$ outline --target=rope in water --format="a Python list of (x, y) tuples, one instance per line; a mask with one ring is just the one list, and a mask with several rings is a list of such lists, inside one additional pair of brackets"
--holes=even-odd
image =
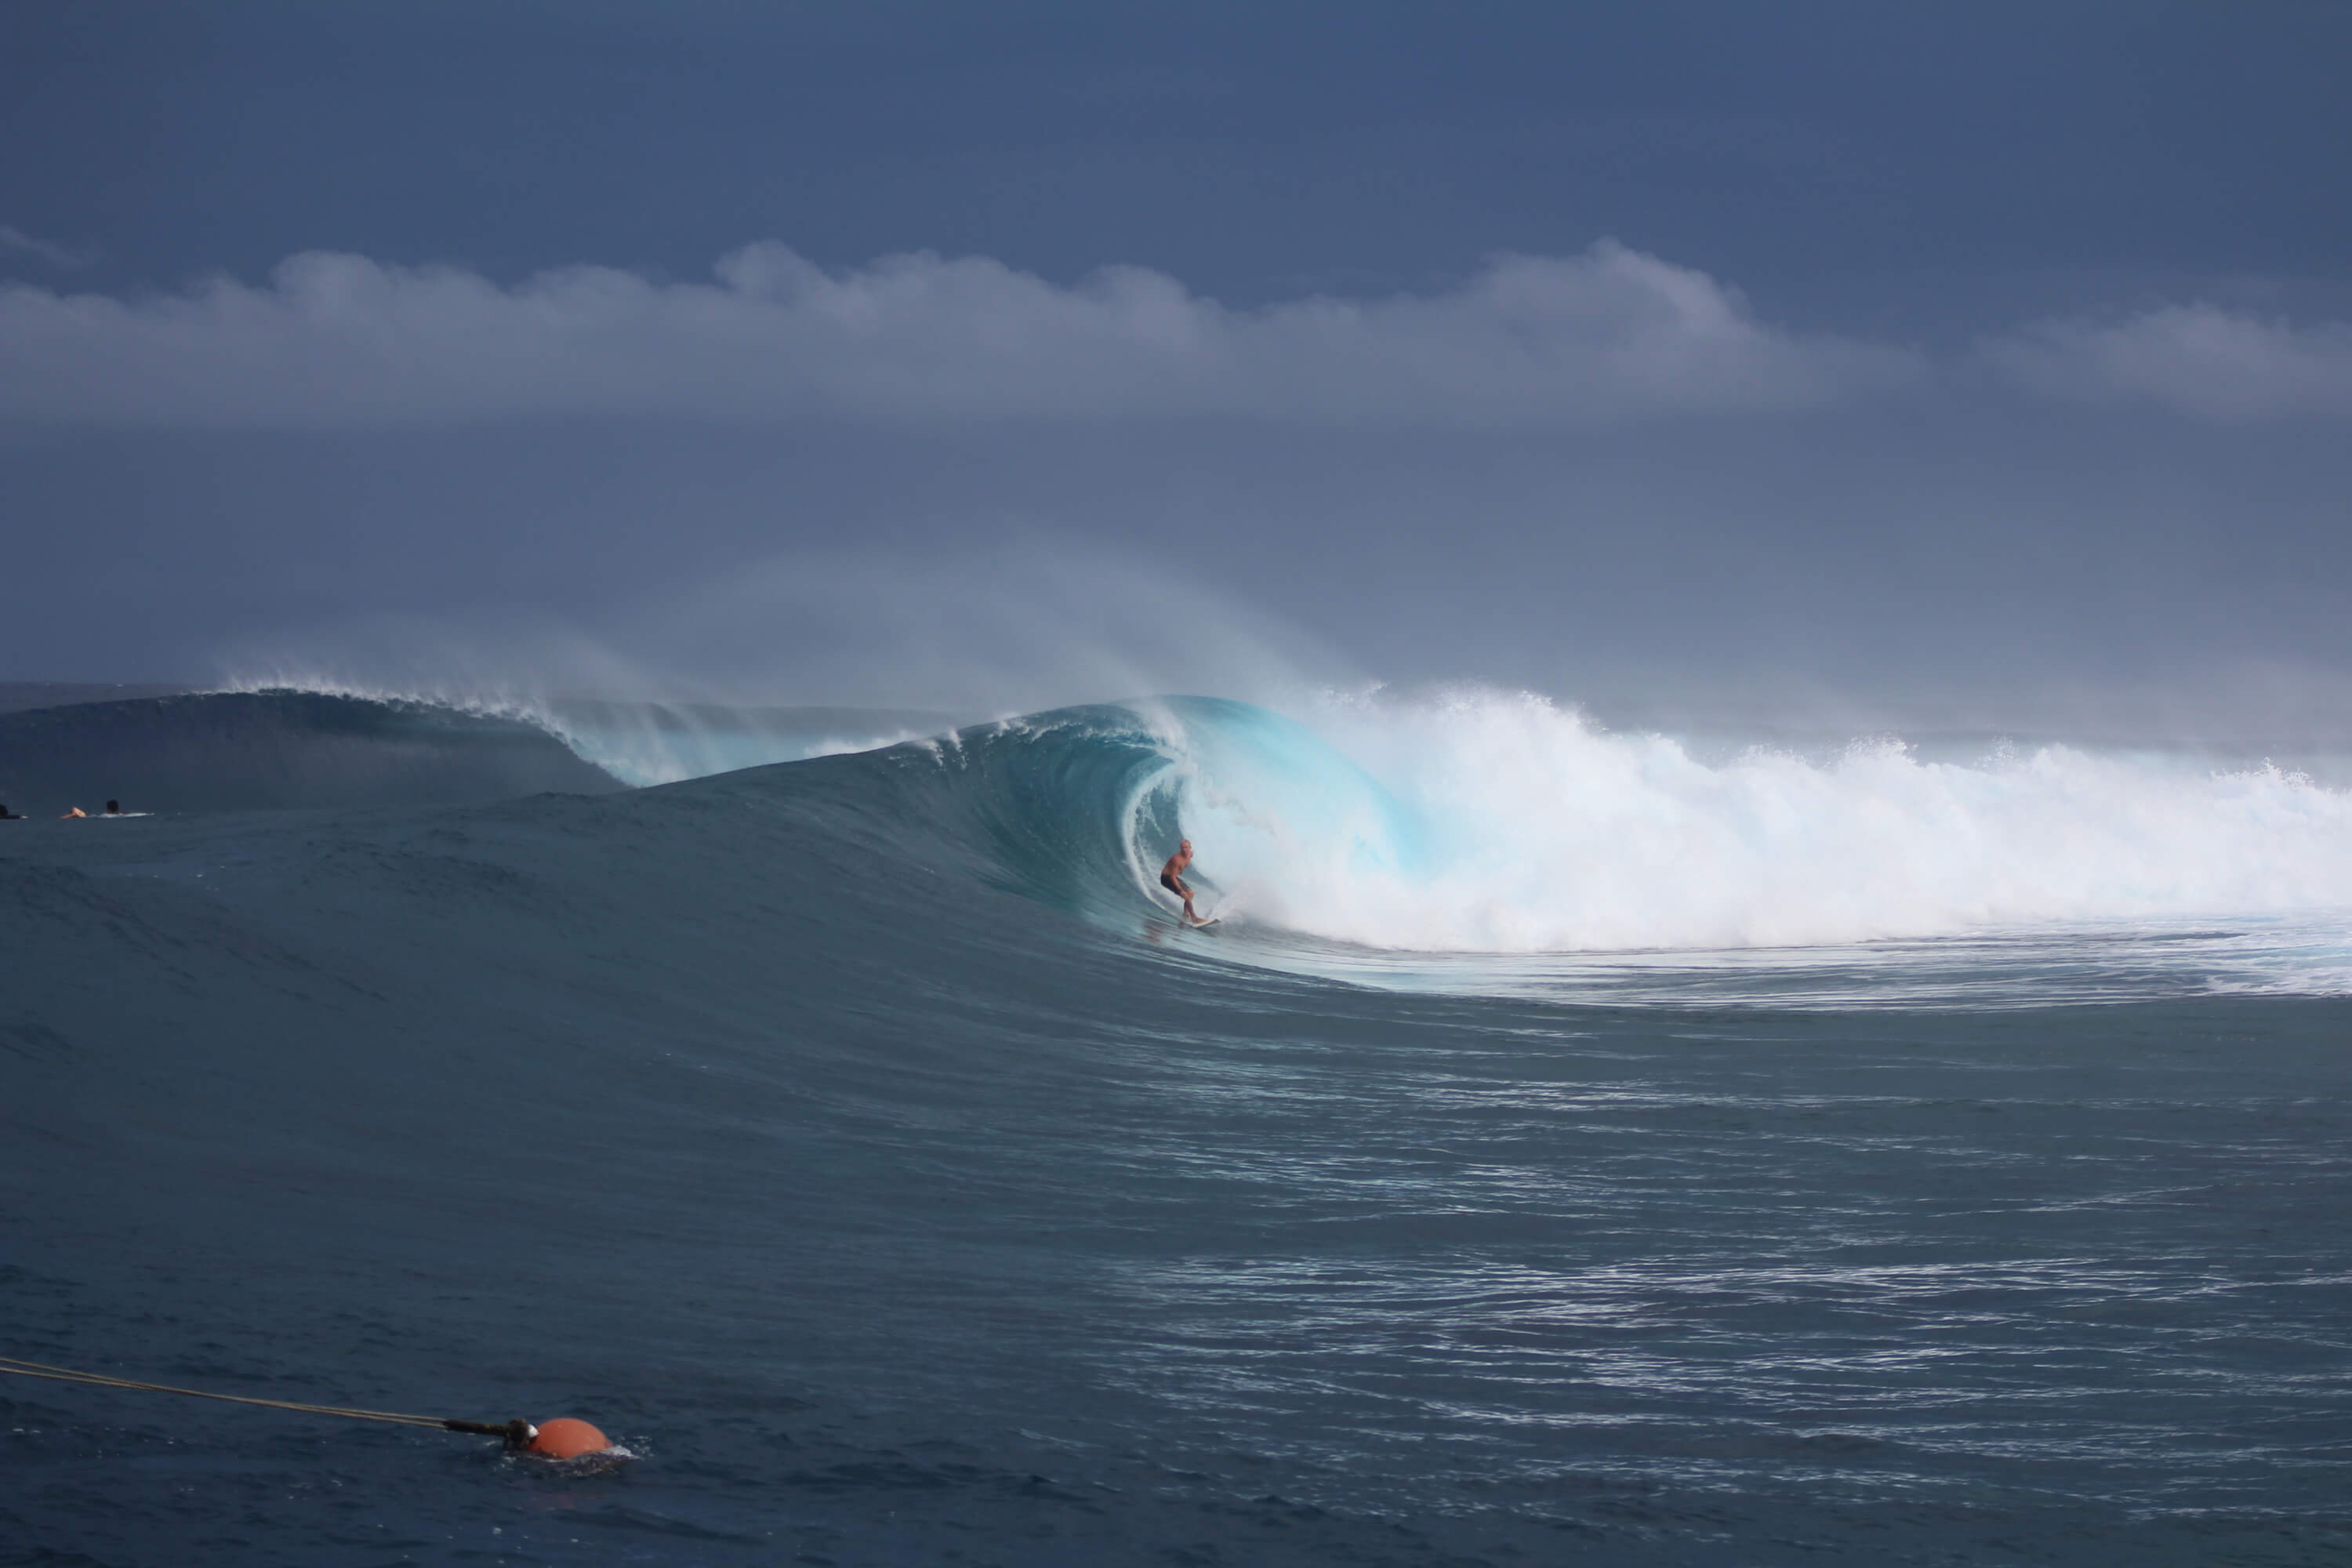
[(530, 1442), (536, 1429), (521, 1420), (494, 1424), (235, 1394), (163, 1384), (0, 1356), (0, 1373), (90, 1385), (184, 1395), (269, 1407), (301, 1413), (430, 1427), (471, 1434), (502, 1436), (516, 1447)]

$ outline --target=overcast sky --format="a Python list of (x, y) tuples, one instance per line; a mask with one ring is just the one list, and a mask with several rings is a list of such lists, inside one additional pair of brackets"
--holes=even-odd
[(1732, 707), (1786, 698), (2000, 725), (2109, 710), (2352, 731), (2352, 9), (2337, 3), (1427, 5), (94, 4), (0, 15), (0, 679), (206, 679), (265, 668), (535, 669), (535, 679), (693, 687), (789, 701), (1052, 699), (1108, 683), (1246, 685), (1253, 660), (1338, 680), (1488, 679), (1604, 703), (1645, 693)]

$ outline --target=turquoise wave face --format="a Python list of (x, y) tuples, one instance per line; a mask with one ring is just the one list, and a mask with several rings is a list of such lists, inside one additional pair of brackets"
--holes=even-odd
[(1128, 924), (1148, 906), (1139, 868), (1139, 842), (1168, 832), (1150, 791), (1170, 761), (1151, 729), (1132, 710), (1109, 705), (1054, 710), (1003, 723), (976, 726), (932, 742), (915, 742), (873, 756), (873, 768), (890, 767), (932, 782), (922, 811), (931, 825), (978, 853), (977, 874), (986, 883), (1080, 916)]
[(1287, 889), (1339, 877), (1356, 885), (1410, 884), (1427, 859), (1427, 833), (1413, 813), (1360, 767), (1307, 726), (1261, 707), (1229, 700), (1176, 696), (1132, 705), (1097, 705), (1055, 710), (875, 753), (874, 767), (937, 777), (923, 812), (931, 824), (984, 853), (983, 879), (1072, 913), (1129, 927), (1139, 914), (1173, 905), (1156, 891), (1159, 868), (1184, 838), (1192, 839), (1199, 858), (1186, 879), (1208, 894), (1204, 912), (1223, 912), (1264, 927), (1281, 926)]
[(1201, 847), (1220, 884), (1243, 901), (1276, 912), (1283, 887), (1318, 878), (1394, 884), (1401, 893), (1423, 875), (1430, 858), (1430, 833), (1423, 820), (1367, 771), (1307, 726), (1265, 709), (1230, 700), (1178, 697), (1158, 705), (1163, 718), (1162, 741), (1171, 763), (1154, 785), (1168, 800), (1164, 810)]

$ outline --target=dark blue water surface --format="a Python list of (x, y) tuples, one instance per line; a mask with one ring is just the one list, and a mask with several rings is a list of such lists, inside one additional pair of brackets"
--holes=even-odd
[(483, 806), (0, 824), (0, 1354), (242, 1394), (486, 1419), (584, 1415), (636, 1458), (582, 1471), (506, 1458), (488, 1439), (0, 1377), (0, 1560), (11, 1563), (2309, 1563), (2352, 1562), (2352, 1005), (2338, 998), (2105, 989), (2098, 1005), (1886, 1005), (1858, 981), (1832, 1006), (1802, 978), (1738, 994), (1651, 974), (1638, 995), (1420, 973), (1236, 927), (1181, 931), (1136, 885), (1133, 835), (1160, 836), (1146, 736), (1079, 720), (601, 796), (544, 795)]

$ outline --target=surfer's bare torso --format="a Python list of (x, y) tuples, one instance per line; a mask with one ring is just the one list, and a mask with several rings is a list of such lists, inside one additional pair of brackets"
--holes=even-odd
[(1182, 900), (1183, 916), (1189, 924), (1202, 924), (1193, 907), (1193, 891), (1182, 881), (1181, 874), (1192, 863), (1193, 853), (1190, 839), (1181, 840), (1178, 849), (1163, 865), (1160, 877), (1160, 885)]

